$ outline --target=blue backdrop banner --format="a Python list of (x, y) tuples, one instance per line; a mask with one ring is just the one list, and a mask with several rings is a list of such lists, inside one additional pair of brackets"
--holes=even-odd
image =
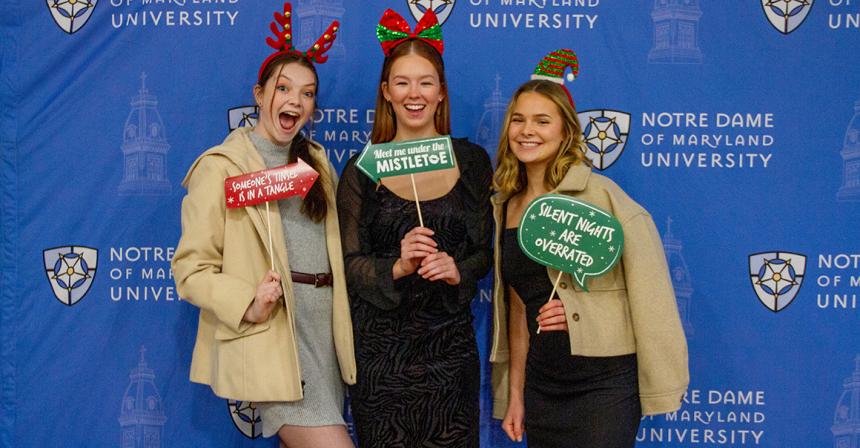
[[(307, 132), (324, 146), (338, 171), (368, 140), (382, 55), (374, 31), (383, 10), (393, 8), (411, 20), (433, 7), (443, 25), (455, 137), (468, 137), (494, 156), (507, 101), (546, 53), (566, 46), (578, 53), (581, 69), (578, 79), (568, 85), (580, 112), (589, 156), (599, 171), (615, 181), (651, 212), (661, 233), (690, 350), (691, 386), (680, 412), (643, 419), (637, 438), (640, 447), (860, 447), (860, 313), (857, 308), (860, 274), (860, 0), (362, 0), (294, 0), (296, 47), (308, 48), (334, 18), (342, 23), (328, 63), (320, 68), (319, 107)], [(94, 447), (277, 446), (276, 440), (259, 438), (261, 423), (252, 403), (227, 402), (188, 378), (198, 310), (177, 296), (169, 264), (180, 234), (181, 180), (193, 159), (236, 127), (254, 125), (257, 117), (251, 90), (261, 61), (271, 51), (264, 42), (276, 0), (0, 0), (0, 178), (3, 186), (0, 211), (0, 409), (0, 445), (19, 447)], [(472, 305), (483, 370), (481, 442), (484, 447), (513, 447), (490, 414), (489, 366), (490, 282), (485, 279)]]

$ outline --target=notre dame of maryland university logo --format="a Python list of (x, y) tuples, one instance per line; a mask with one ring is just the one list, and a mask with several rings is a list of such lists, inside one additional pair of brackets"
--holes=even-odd
[(47, 6), (56, 24), (64, 31), (69, 34), (73, 34), (82, 28), (90, 18), (96, 6), (98, 0), (46, 0)]
[(228, 408), (232, 420), (237, 429), (246, 437), (250, 439), (256, 439), (262, 436), (262, 417), (253, 403), (245, 401), (227, 400)]
[(43, 250), (44, 269), (55, 297), (62, 303), (68, 306), (76, 305), (89, 291), (94, 280), (97, 269), (98, 249), (80, 246), (62, 246)]
[(761, 0), (762, 7), (767, 18), (771, 25), (780, 32), (787, 35), (797, 29), (806, 19), (812, 7), (814, 0)]
[(761, 303), (773, 312), (780, 312), (793, 302), (799, 291), (805, 274), (806, 262), (806, 256), (794, 253), (779, 251), (753, 254), (749, 256), (749, 271), (753, 289)]
[(577, 113), (583, 130), (583, 149), (587, 158), (592, 162), (593, 167), (601, 171), (606, 169), (618, 160), (626, 145), (630, 129), (631, 116), (628, 112), (608, 110), (588, 110)]
[(434, 12), (440, 25), (443, 25), (450, 15), (453, 9), (456, 0), (406, 0), (410, 11), (416, 21), (420, 21), (426, 10), (430, 9)]
[(259, 118), (259, 107), (255, 105), (248, 105), (246, 106), (241, 106), (229, 109), (228, 112), (228, 123), (229, 131), (232, 131), (240, 127), (255, 127)]

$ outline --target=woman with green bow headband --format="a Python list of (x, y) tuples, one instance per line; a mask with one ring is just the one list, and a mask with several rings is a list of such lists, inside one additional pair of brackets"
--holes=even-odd
[[(455, 167), (384, 178), (378, 183), (358, 171), (355, 157), (346, 165), (338, 190), (338, 205), (356, 343), (357, 382), (351, 393), (353, 416), (360, 447), (408, 446), (477, 447), (479, 443), (479, 404), (480, 370), (470, 305), (480, 279), (489, 271), (490, 262), (491, 216), (489, 202), (491, 167), (486, 150), (463, 139), (453, 139), (451, 144)], [(428, 9), (413, 32), (404, 19), (392, 10), (386, 11), (376, 31), (386, 57), (381, 72), (371, 144), (421, 140), (446, 136), (451, 133), (448, 90), (442, 59), (441, 28), (432, 10)]]

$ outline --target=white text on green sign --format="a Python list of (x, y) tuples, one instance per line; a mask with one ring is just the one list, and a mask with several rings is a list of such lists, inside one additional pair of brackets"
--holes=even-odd
[(427, 139), (367, 145), (356, 163), (357, 167), (374, 181), (387, 177), (456, 167), (449, 135)]
[(555, 194), (549, 194), (538, 197), (527, 206), (519, 226), (518, 239), (521, 248), (526, 255), (537, 262), (555, 269), (572, 274), (577, 283), (586, 290), (586, 279), (606, 274), (617, 262), (623, 249), (623, 232), (619, 222), (610, 214), (594, 206), (567, 196)]

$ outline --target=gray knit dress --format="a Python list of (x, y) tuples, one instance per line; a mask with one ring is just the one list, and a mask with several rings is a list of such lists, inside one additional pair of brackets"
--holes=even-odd
[[(296, 316), (295, 320), (304, 396), (302, 400), (291, 402), (259, 402), (255, 404), (261, 413), (264, 438), (277, 433), (282, 425), (310, 426), (343, 425), (344, 385), (341, 378), (332, 335), (332, 289), (293, 282)], [(307, 273), (331, 273), (327, 249), (324, 222), (316, 223), (300, 212), (302, 198), (295, 196), (278, 202), (291, 271)], [(287, 160), (289, 146), (278, 146), (252, 132), (251, 139), (269, 169), (284, 165)]]

